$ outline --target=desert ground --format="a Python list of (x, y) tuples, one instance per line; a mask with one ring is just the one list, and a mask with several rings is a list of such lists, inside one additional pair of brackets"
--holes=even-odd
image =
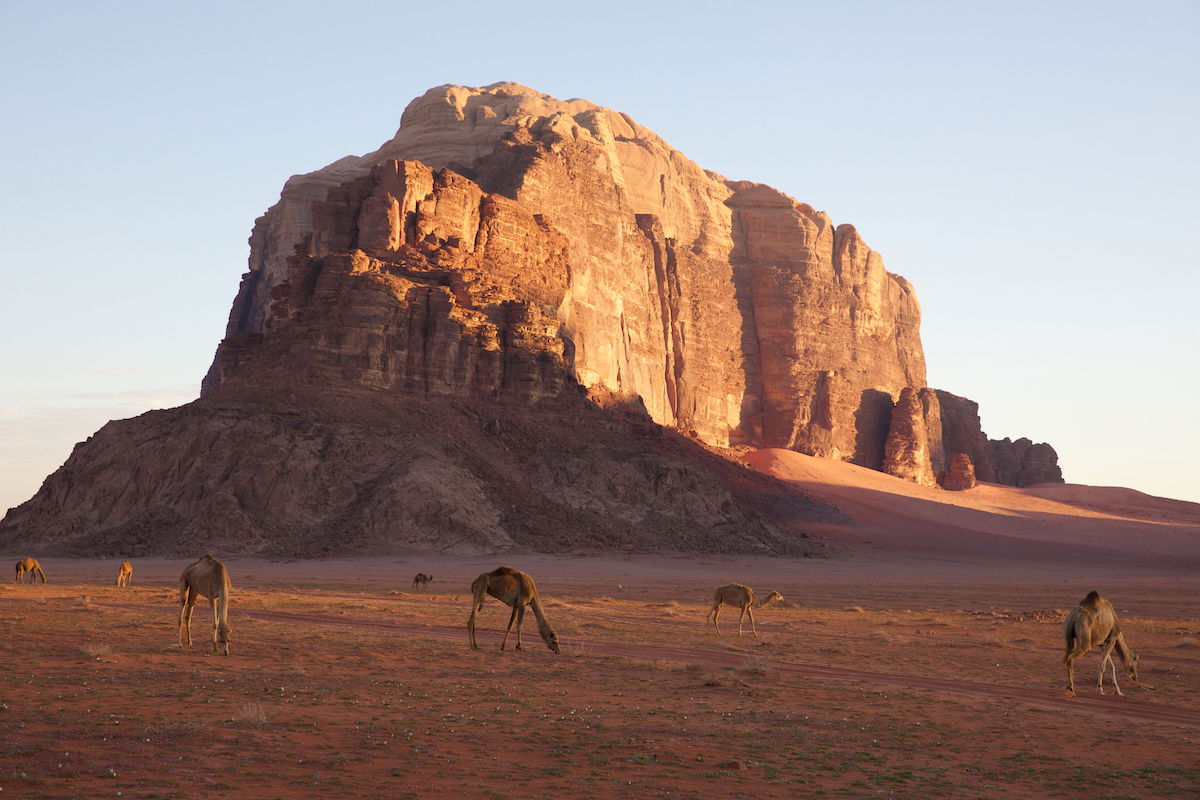
[[(1064, 486), (1018, 490), (986, 486), (947, 498), (885, 481), (876, 487), (825, 472), (826, 465), (761, 453), (757, 465), (835, 501), (866, 522), (831, 537), (831, 559), (596, 554), (453, 557), (398, 555), (373, 559), (283, 562), (227, 557), (234, 585), (231, 656), (212, 655), (208, 606), (196, 607), (193, 649), (177, 647), (178, 577), (187, 560), (136, 560), (132, 588), (114, 587), (120, 560), (41, 559), (49, 584), (0, 584), (0, 787), (4, 797), (246, 798), (330, 796), (424, 798), (678, 798), (755, 797), (1195, 798), (1200, 795), (1200, 632), (1197, 507), (1116, 490)], [(1124, 697), (1095, 692), (1096, 652), (1080, 662), (1077, 697), (1064, 697), (1061, 619), (1092, 588), (1115, 602), (1128, 643), (1140, 655), (1140, 684), (1117, 672)], [(470, 580), (504, 562), (534, 576), (563, 649), (557, 656), (543, 645), (531, 614), (526, 615), (523, 650), (497, 650), (509, 610), (492, 600), (480, 612), (480, 651), (467, 647)], [(714, 588), (732, 580), (784, 594), (784, 602), (756, 612), (759, 637), (737, 634), (737, 611), (723, 610), (720, 637), (705, 622)], [(433, 574), (427, 591), (410, 585), (417, 571)]]

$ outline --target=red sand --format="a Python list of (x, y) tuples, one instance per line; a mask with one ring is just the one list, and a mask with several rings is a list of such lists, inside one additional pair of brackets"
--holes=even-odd
[[(798, 560), (745, 557), (591, 556), (416, 557), (284, 563), (227, 558), (234, 582), (232, 657), (208, 655), (204, 607), (195, 614), (193, 651), (176, 648), (176, 581), (185, 561), (137, 560), (132, 590), (113, 587), (118, 563), (46, 559), (47, 586), (0, 584), (1, 789), (4, 797), (374, 797), (443, 798), (1148, 797), (1200, 797), (1200, 623), (1197, 613), (1200, 507), (1117, 489), (1049, 485), (1022, 490), (987, 485), (961, 494), (922, 489), (870, 471), (775, 450), (751, 454), (749, 462), (834, 503), (863, 524), (828, 530), (835, 558)], [(1096, 654), (1085, 657), (1077, 674), (1078, 698), (1064, 698), (1060, 618), (1093, 587), (1116, 602), (1129, 643), (1141, 655), (1141, 686), (1118, 674), (1126, 698), (1094, 693)], [(495, 652), (508, 612), (492, 601), (482, 611), (480, 652), (466, 645), (469, 581), (499, 563), (511, 563), (536, 577), (564, 653), (550, 654), (527, 616), (524, 651)], [(761, 639), (736, 635), (736, 612), (724, 611), (720, 639), (704, 625), (713, 588), (731, 579), (785, 594), (786, 602), (756, 613)], [(420, 570), (435, 577), (428, 592), (411, 592), (411, 577)]]

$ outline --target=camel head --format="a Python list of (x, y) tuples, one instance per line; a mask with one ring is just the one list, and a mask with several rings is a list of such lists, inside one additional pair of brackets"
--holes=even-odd
[(540, 630), (543, 639), (547, 645), (554, 653), (559, 654), (560, 652), (560, 647), (557, 635), (555, 631), (551, 630), (548, 627)]
[(1126, 666), (1127, 671), (1130, 677), (1134, 682), (1138, 682), (1138, 656), (1134, 653), (1130, 661)]
[(229, 645), (231, 629), (226, 623), (222, 622), (218, 624), (216, 635), (216, 639), (214, 643), (215, 648), (225, 655), (229, 655)]
[(773, 605), (774, 603), (782, 601), (785, 598), (777, 591), (772, 591), (768, 597), (760, 602), (756, 603), (757, 607), (764, 608)]

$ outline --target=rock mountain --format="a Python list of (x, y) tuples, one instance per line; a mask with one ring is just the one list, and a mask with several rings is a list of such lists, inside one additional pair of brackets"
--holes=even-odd
[(0, 522), (0, 544), (40, 547), (44, 552), (192, 552), (204, 544), (232, 551), (303, 555), (412, 549), (476, 552), (523, 547), (549, 551), (596, 547), (814, 554), (822, 548), (808, 530), (841, 520), (837, 511), (798, 497), (731, 460), (740, 448), (779, 447), (855, 463), (933, 486), (956, 457), (955, 489), (967, 458), (977, 479), (1021, 485), (1062, 479), (1053, 448), (1024, 439), (989, 441), (981, 431), (976, 403), (926, 386), (916, 294), (854, 230), (766, 185), (726, 179), (697, 165), (624, 114), (579, 99), (562, 101), (510, 82), (479, 88), (438, 86), (407, 106), (397, 135), (377, 150), (286, 181), (279, 202), (254, 223), (249, 264), (199, 401), (109, 425), (79, 447), (31, 500)]

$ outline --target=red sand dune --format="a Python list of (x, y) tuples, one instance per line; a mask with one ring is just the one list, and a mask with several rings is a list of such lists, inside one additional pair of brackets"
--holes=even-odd
[(743, 457), (750, 467), (797, 485), (805, 491), (834, 505), (861, 525), (851, 533), (826, 532), (835, 548), (864, 552), (874, 549), (932, 553), (948, 557), (994, 556), (1018, 559), (1036, 555), (1107, 561), (1119, 559), (1149, 563), (1200, 564), (1200, 504), (1155, 497), (1129, 489), (1068, 484), (1044, 484), (1023, 489), (986, 483), (959, 493), (924, 487), (875, 471), (839, 461), (817, 458), (782, 449), (763, 449)]

